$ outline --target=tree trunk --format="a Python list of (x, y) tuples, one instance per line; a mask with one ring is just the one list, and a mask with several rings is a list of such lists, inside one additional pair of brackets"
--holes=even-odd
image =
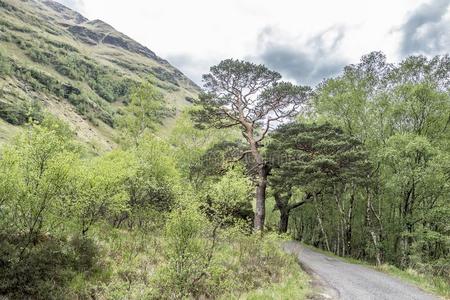
[(379, 266), (382, 264), (382, 260), (380, 248), (378, 240), (377, 235), (373, 229), (372, 227), (371, 214), (371, 200), (370, 193), (368, 189), (366, 189), (367, 196), (366, 215), (365, 225), (368, 230), (374, 246), (375, 253), (376, 265)]
[(287, 209), (280, 210), (280, 214), (279, 229), (278, 228), (279, 233), (287, 233), (288, 228), (289, 214), (289, 210)]
[(346, 229), (345, 235), (346, 233), (345, 239), (346, 237), (347, 254), (350, 255), (352, 254), (352, 243), (351, 245), (352, 239), (352, 227), (353, 213), (353, 209), (355, 198), (355, 191), (353, 190), (350, 200), (350, 204), (348, 210), (347, 218), (346, 222), (346, 226), (345, 231)]
[(316, 211), (318, 223), (322, 234), (323, 235), (326, 248), (326, 250), (330, 252), (331, 251), (330, 248), (328, 238), (328, 236), (323, 226), (322, 220), (319, 210), (317, 206), (317, 197), (315, 193), (313, 193), (314, 205)]
[(413, 178), (412, 181), (411, 188), (406, 191), (405, 192), (403, 208), (402, 217), (404, 225), (404, 229), (407, 234), (402, 235), (402, 252), (401, 267), (408, 267), (410, 263), (411, 250), (412, 240), (411, 234), (413, 231), (413, 225), (410, 219), (411, 215), (412, 217), (413, 206), (415, 195), (415, 182)]
[(254, 224), (254, 228), (255, 232), (261, 232), (264, 230), (265, 212), (265, 207), (266, 191), (267, 185), (268, 167), (264, 165), (259, 170), (258, 182), (256, 190), (256, 203)]
[(291, 195), (289, 191), (286, 196), (282, 196), (280, 192), (275, 192), (274, 195), (276, 207), (277, 207), (280, 213), (280, 217), (278, 227), (278, 232), (281, 233), (286, 233), (288, 228), (288, 223), (290, 211), (289, 202)]

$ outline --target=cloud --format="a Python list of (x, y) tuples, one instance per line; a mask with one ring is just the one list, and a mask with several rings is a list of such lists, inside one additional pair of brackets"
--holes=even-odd
[(430, 2), (422, 4), (418, 7), (410, 14), (405, 22), (400, 29), (402, 34), (402, 38), (400, 48), (401, 55), (420, 54), (437, 54), (448, 51), (450, 48), (450, 35), (449, 31), (450, 27), (450, 15), (448, 14), (450, 5), (450, 0), (431, 0)]
[(210, 67), (220, 62), (218, 60), (211, 58), (199, 58), (186, 54), (180, 54), (178, 55), (169, 55), (166, 59), (173, 65), (182, 71), (185, 75), (196, 83), (200, 86), (202, 86), (202, 74), (208, 73)]
[(339, 53), (339, 48), (345, 35), (345, 27), (334, 26), (315, 35), (301, 43), (296, 43), (294, 38), (285, 36), (274, 28), (268, 27), (261, 31), (258, 37), (258, 46), (259, 52), (257, 56), (249, 59), (259, 61), (265, 64), (269, 67), (279, 72), (289, 79), (301, 84), (313, 85), (319, 83), (323, 78), (338, 74), (347, 63)]
[(84, 13), (85, 11), (84, 0), (55, 0), (58, 2), (80, 13)]

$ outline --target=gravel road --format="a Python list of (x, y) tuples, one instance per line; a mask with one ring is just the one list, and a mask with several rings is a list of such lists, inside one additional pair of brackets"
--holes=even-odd
[(346, 300), (361, 299), (366, 300), (373, 299), (380, 300), (384, 299), (395, 300), (437, 300), (438, 298), (427, 293), (412, 285), (401, 280), (361, 265), (353, 264), (325, 255), (307, 248), (296, 242), (287, 242), (284, 246), (285, 250), (298, 256), (300, 262), (304, 269), (312, 275), (314, 284), (319, 289), (319, 294), (312, 299), (342, 299)]

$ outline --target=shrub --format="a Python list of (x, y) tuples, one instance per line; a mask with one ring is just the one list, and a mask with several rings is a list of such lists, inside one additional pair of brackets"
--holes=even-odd
[(17, 232), (3, 231), (0, 235), (0, 294), (12, 299), (65, 299), (70, 292), (69, 285), (77, 274), (89, 275), (99, 271), (99, 250), (97, 246), (92, 240), (76, 237), (69, 242), (65, 239), (45, 234), (40, 234), (37, 239), (35, 245), (22, 251), (20, 246), (26, 237)]
[(44, 122), (40, 125), (34, 125), (27, 131), (18, 137), (14, 144), (1, 151), (0, 170), (8, 180), (0, 180), (0, 199), (6, 199), (3, 204), (5, 209), (0, 224), (6, 228), (13, 228), (19, 232), (23, 232), (26, 238), (21, 246), (24, 249), (32, 246), (42, 232), (53, 232), (55, 225), (61, 221), (60, 212), (65, 209), (64, 196), (66, 188), (70, 185), (69, 178), (70, 171), (77, 157), (77, 153), (70, 139), (65, 130), (61, 130), (61, 124), (52, 119)]
[(66, 213), (75, 220), (80, 233), (85, 236), (91, 227), (102, 219), (106, 219), (115, 214), (119, 214), (127, 210), (127, 205), (129, 196), (126, 191), (125, 184), (133, 171), (133, 169), (130, 164), (131, 159), (128, 153), (117, 150), (95, 159), (86, 161), (72, 167), (70, 178), (71, 184), (67, 191), (67, 197), (69, 200), (66, 209)]
[(41, 299), (55, 299), (62, 298), (68, 282), (73, 275), (73, 271), (70, 269), (72, 262), (67, 247), (62, 240), (55, 239), (44, 235), (40, 236), (41, 242), (21, 253), (19, 247), (24, 237), (20, 236), (16, 234), (3, 235), (0, 240), (0, 295), (5, 295), (14, 299), (22, 299), (26, 298)]
[(38, 122), (42, 121), (43, 117), (41, 106), (35, 101), (30, 102), (26, 101), (19, 101), (19, 100), (12, 104), (4, 102), (0, 102), (0, 118), (11, 124), (16, 125), (22, 125), (29, 121), (30, 119)]
[(204, 283), (205, 277), (212, 254), (209, 250), (213, 251), (207, 240), (203, 239), (208, 222), (200, 213), (193, 208), (189, 208), (184, 210), (180, 209), (175, 210), (170, 216), (166, 226), (166, 235), (167, 243), (165, 249), (165, 255), (168, 263), (160, 269), (155, 279), (156, 291), (155, 296), (164, 298), (179, 299), (186, 297), (197, 297), (204, 291), (200, 288)]
[(70, 246), (72, 247), (73, 251), (73, 267), (76, 271), (81, 272), (90, 272), (97, 271), (98, 262), (100, 261), (100, 253), (99, 249), (93, 240), (86, 237), (85, 236), (75, 235), (70, 242)]
[[(211, 224), (208, 220), (194, 209), (190, 208), (183, 210), (176, 210), (170, 217), (166, 227), (166, 235), (165, 252), (166, 264), (159, 269), (153, 280), (154, 289), (149, 297), (157, 299), (172, 299), (201, 298), (212, 299), (224, 297), (224, 299), (237, 298), (243, 294), (256, 289), (269, 290), (275, 287), (286, 292), (301, 275), (300, 270), (295, 263), (295, 258), (283, 252), (280, 246), (281, 240), (278, 236), (269, 234), (265, 236), (245, 234), (246, 229), (239, 226), (229, 228), (225, 230)], [(297, 282), (299, 289), (304, 289), (307, 283)]]
[(204, 207), (205, 211), (212, 221), (216, 222), (221, 226), (232, 225), (240, 221), (245, 221), (250, 228), (253, 217), (253, 211), (251, 201), (253, 194), (253, 186), (251, 181), (244, 175), (244, 171), (241, 167), (236, 167), (230, 170), (229, 170), (216, 182), (206, 186), (206, 204)]

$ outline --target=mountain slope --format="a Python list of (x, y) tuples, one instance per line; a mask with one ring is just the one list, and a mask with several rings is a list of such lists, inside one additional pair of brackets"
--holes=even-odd
[(49, 111), (69, 123), (77, 133), (80, 140), (89, 144), (96, 150), (105, 150), (114, 147), (114, 125), (117, 114), (121, 113), (121, 108), (126, 101), (131, 86), (143, 80), (150, 79), (165, 95), (167, 100), (176, 107), (181, 108), (189, 103), (189, 99), (197, 94), (199, 89), (193, 82), (165, 60), (157, 56), (154, 52), (123, 34), (101, 20), (89, 20), (78, 13), (56, 2), (49, 0), (0, 0), (0, 120), (0, 143), (10, 138), (12, 125), (20, 125), (26, 122), (30, 117), (39, 118), (43, 110)]

